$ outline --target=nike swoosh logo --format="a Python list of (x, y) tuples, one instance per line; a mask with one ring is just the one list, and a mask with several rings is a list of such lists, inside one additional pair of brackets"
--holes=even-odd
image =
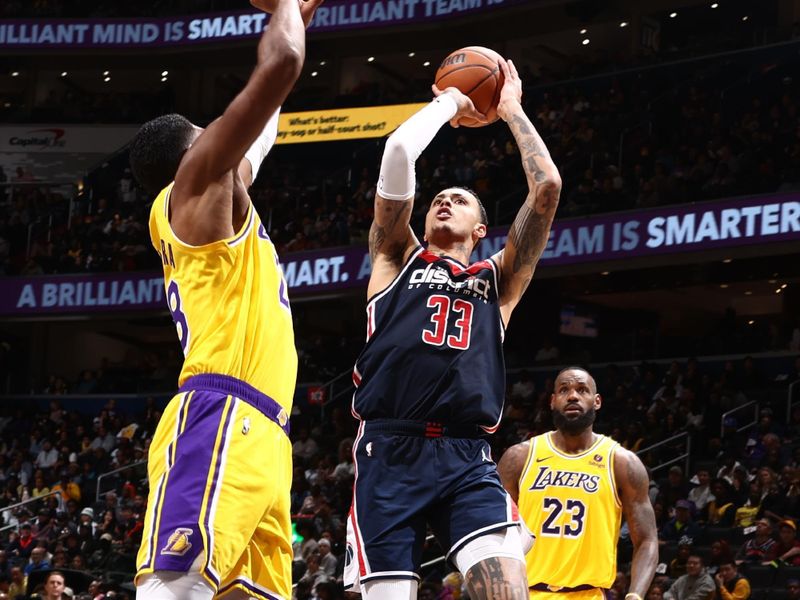
[(542, 462), (551, 458), (552, 458), (552, 456), (548, 456), (548, 457), (541, 458), (537, 458), (536, 460), (537, 464), (538, 462)]

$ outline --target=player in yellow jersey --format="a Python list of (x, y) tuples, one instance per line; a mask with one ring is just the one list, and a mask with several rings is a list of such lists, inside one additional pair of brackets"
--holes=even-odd
[(588, 372), (578, 367), (569, 367), (558, 374), (551, 400), (555, 430), (509, 448), (502, 457), (498, 469), (504, 486), (518, 505), (520, 516), (536, 539), (526, 558), (530, 599), (553, 600), (555, 594), (565, 594), (565, 600), (601, 600), (614, 581), (617, 570), (616, 552), (622, 516), (626, 518), (634, 547), (630, 588), (624, 600), (642, 600), (654, 575), (658, 556), (658, 544), (655, 518), (648, 494), (648, 475), (641, 461), (610, 438), (593, 432), (595, 414), (602, 402), (594, 380)]
[(220, 117), (202, 130), (180, 115), (167, 115), (144, 124), (131, 144), (130, 159), (134, 175), (156, 198), (150, 213), (150, 237), (162, 260), (167, 300), (185, 356), (177, 394), (168, 405), (154, 435), (148, 458), (149, 495), (142, 542), (137, 559), (137, 598), (149, 600), (208, 599), (215, 597), (274, 599), (291, 597), (291, 533), (289, 493), (292, 471), (288, 424), (296, 377), (297, 359), (286, 287), (274, 248), (246, 192), (277, 135), (277, 112), (300, 74), (305, 54), (305, 30), (321, 0), (257, 0), (253, 3), (274, 13), (258, 45), (258, 62), (248, 82)]

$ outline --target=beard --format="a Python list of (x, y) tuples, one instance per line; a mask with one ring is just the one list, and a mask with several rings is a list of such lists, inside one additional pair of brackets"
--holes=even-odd
[(579, 434), (592, 426), (595, 420), (596, 414), (594, 407), (593, 407), (575, 417), (569, 417), (557, 410), (553, 411), (552, 416), (555, 427), (560, 431), (568, 435), (574, 436)]

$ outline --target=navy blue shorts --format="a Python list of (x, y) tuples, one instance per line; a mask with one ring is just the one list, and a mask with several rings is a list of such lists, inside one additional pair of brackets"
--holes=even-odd
[[(358, 562), (358, 575), (361, 583), (374, 579), (417, 579), (428, 524), (449, 557), (474, 538), (515, 525), (511, 500), (501, 484), (488, 442), (480, 437), (456, 437), (462, 433), (428, 429), (429, 438), (425, 436), (425, 425), (394, 421), (363, 421), (353, 448), (356, 472), (355, 489), (350, 518), (353, 526), (352, 555)], [(422, 430), (415, 434), (409, 425), (422, 425)], [(399, 434), (397, 424), (404, 425), (410, 430)]]

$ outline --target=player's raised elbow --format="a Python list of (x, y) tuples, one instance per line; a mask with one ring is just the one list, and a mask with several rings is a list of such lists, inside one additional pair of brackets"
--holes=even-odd
[(279, 67), (287, 76), (294, 80), (299, 77), (303, 67), (305, 56), (305, 50), (304, 45), (295, 43), (291, 39), (282, 47), (278, 57)]
[(410, 152), (405, 143), (403, 142), (401, 137), (397, 136), (395, 132), (387, 139), (383, 155), (383, 161), (395, 165), (400, 164), (406, 164), (410, 159)]
[(305, 55), (305, 50), (304, 45), (288, 37), (283, 39), (278, 43), (274, 44), (269, 54), (269, 59), (261, 67), (272, 76), (293, 82), (299, 78), (303, 66)]

